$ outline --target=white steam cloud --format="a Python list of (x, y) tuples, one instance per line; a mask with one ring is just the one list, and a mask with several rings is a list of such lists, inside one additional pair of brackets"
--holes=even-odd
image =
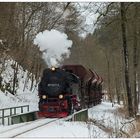
[(59, 31), (51, 29), (53, 30), (50, 31), (46, 30), (37, 34), (35, 39), (34, 40), (34, 44), (38, 46), (43, 53), (43, 58), (49, 67), (54, 66), (59, 66), (59, 64), (63, 59), (63, 55), (68, 58), (70, 54), (70, 52), (69, 48), (72, 47), (72, 41), (70, 40), (68, 40), (68, 36), (64, 33), (59, 32)]

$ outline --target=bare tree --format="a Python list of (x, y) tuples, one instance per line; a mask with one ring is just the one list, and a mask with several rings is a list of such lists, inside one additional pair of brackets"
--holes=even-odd
[(136, 2), (134, 5), (134, 24), (133, 29), (134, 27), (133, 31), (134, 37), (133, 41), (134, 41), (133, 56), (133, 63), (134, 77), (134, 110), (135, 116), (138, 110), (138, 83), (137, 85), (138, 81), (138, 43), (137, 39), (138, 41), (137, 36), (137, 27), (138, 13), (138, 8)]
[(120, 4), (121, 16), (121, 20), (122, 36), (123, 45), (122, 48), (123, 46), (124, 61), (125, 78), (126, 90), (127, 91), (128, 105), (129, 116), (133, 116), (133, 112), (132, 99), (131, 88), (130, 84), (129, 71), (129, 66), (128, 61), (129, 63), (128, 52), (127, 44), (126, 33), (126, 18), (125, 7), (125, 3), (121, 2)]

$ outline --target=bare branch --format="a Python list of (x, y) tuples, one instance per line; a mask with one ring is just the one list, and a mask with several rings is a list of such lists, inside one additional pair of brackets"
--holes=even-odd
[(50, 28), (51, 30), (53, 28), (58, 21), (63, 15), (66, 10), (70, 4), (72, 2), (67, 2), (67, 4), (64, 9), (63, 13), (56, 19)]
[(106, 25), (106, 27), (115, 22), (121, 20), (118, 18), (116, 18), (110, 21), (111, 22), (106, 23), (105, 27)]
[(37, 10), (41, 9), (43, 5), (40, 6), (33, 10), (32, 11), (28, 19), (27, 20), (26, 25), (25, 23), (24, 30), (28, 25), (28, 24), (30, 21), (32, 17)]
[(112, 3), (109, 3), (106, 9), (105, 13), (100, 13), (98, 9), (97, 10), (98, 14), (99, 12), (100, 14), (97, 18), (96, 23), (95, 21), (94, 26), (99, 22), (100, 18), (106, 16), (108, 14), (110, 6), (115, 2), (110, 2)]

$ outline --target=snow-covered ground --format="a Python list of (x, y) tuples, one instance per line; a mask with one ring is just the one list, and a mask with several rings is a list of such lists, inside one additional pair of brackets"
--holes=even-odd
[(52, 124), (50, 124), (34, 130), (34, 131), (26, 133), (26, 134), (18, 136), (21, 138), (30, 138), (28, 137), (35, 138), (42, 138), (46, 137), (51, 138), (107, 138), (108, 136), (108, 134), (107, 134), (103, 131), (94, 125), (90, 126), (86, 123), (82, 122), (69, 122), (61, 121), (57, 121)]
[(36, 84), (34, 79), (34, 81), (32, 91), (31, 88), (31, 79), (29, 73), (26, 71), (20, 66), (18, 68), (17, 81), (15, 89), (16, 90), (16, 94), (13, 96), (6, 88), (8, 85), (9, 89), (12, 87), (13, 81), (14, 70), (12, 65), (16, 62), (11, 59), (10, 57), (9, 59), (5, 60), (4, 65), (4, 67), (1, 63), (0, 66), (2, 80), (1, 84), (3, 88), (3, 91), (0, 90), (0, 108), (13, 107), (15, 106), (28, 105), (26, 104), (30, 105), (30, 110), (37, 110), (38, 108), (36, 103), (38, 102), (37, 89)]
[[(19, 137), (30, 138), (30, 137), (35, 138), (49, 137), (50, 138), (105, 138), (124, 137), (129, 136), (129, 131), (130, 133), (132, 128), (133, 130), (133, 126), (130, 126), (124, 127), (126, 122), (132, 121), (125, 118), (125, 113), (120, 113), (119, 109), (123, 107), (116, 104), (112, 106), (112, 104), (108, 102), (102, 102), (101, 104), (88, 109), (89, 121), (87, 122), (72, 122), (64, 121), (60, 120), (34, 130), (27, 133), (19, 136)], [(25, 105), (29, 105), (30, 107), (30, 111), (38, 110), (38, 103), (37, 88), (35, 85), (32, 91), (31, 89), (30, 91), (31, 81), (29, 78), (27, 81), (27, 71), (24, 71), (20, 66), (18, 73), (18, 87), (17, 85), (16, 90), (17, 92), (15, 96), (14, 96), (7, 91), (4, 92), (0, 91), (0, 108), (5, 108), (9, 107)], [(12, 78), (13, 72), (11, 65), (13, 63), (12, 59), (5, 62), (6, 68), (2, 74), (3, 78), (3, 82), (2, 80), (3, 85), (10, 82)], [(6, 126), (0, 125), (0, 132), (5, 131), (14, 127), (17, 126), (24, 125), (22, 124), (15, 124), (17, 125)], [(34, 125), (35, 121), (31, 124)], [(8, 135), (7, 135), (3, 137), (8, 137)], [(14, 131), (19, 131), (18, 129)]]
[(6, 94), (0, 91), (0, 109), (4, 108), (13, 107), (25, 105), (29, 105), (30, 111), (38, 110), (38, 103), (37, 105), (38, 100), (39, 100), (36, 92), (32, 93), (33, 92), (29, 92), (17, 95), (18, 96), (13, 96), (12, 94), (8, 93)]
[[(34, 80), (33, 84), (33, 88), (31, 88), (32, 84), (31, 77), (32, 74), (25, 70), (19, 65), (18, 68), (16, 84), (15, 89), (15, 95), (13, 95), (9, 92), (11, 91), (13, 86), (14, 72), (14, 67), (15, 61), (9, 57), (5, 60), (1, 58), (0, 61), (1, 62), (0, 65), (0, 109), (12, 107), (15, 107), (25, 105), (29, 105), (29, 110), (31, 111), (38, 110), (38, 104), (37, 104), (39, 99), (37, 95), (37, 91), (36, 80)], [(4, 115), (10, 115), (10, 110), (6, 110)], [(16, 108), (16, 113), (20, 113), (21, 111), (21, 109), (19, 107), (17, 110)], [(5, 118), (5, 122), (7, 125), (8, 118)], [(26, 112), (27, 112), (27, 108), (24, 108), (23, 111)], [(0, 118), (0, 126), (2, 123), (2, 119)], [(2, 116), (2, 111), (0, 111), (0, 117)], [(11, 111), (14, 113), (14, 110)]]
[[(19, 137), (22, 138), (45, 138), (43, 137), (52, 138), (104, 138), (121, 137), (120, 133), (119, 135), (119, 130), (124, 122), (129, 121), (119, 114), (118, 111), (119, 105), (114, 105), (116, 106), (112, 107), (112, 104), (108, 102), (102, 102), (101, 104), (93, 107), (88, 110), (89, 118), (90, 119), (94, 121), (84, 122), (71, 122), (59, 120), (50, 124), (41, 127), (32, 131), (29, 131), (28, 133), (20, 135)], [(4, 130), (14, 127), (14, 124), (13, 126), (1, 126), (0, 129), (1, 131)], [(14, 131), (17, 132), (15, 131), (19, 131), (18, 129)], [(31, 124), (34, 125), (34, 122)], [(7, 135), (4, 137), (8, 137)], [(15, 125), (16, 127), (17, 125), (17, 124)]]

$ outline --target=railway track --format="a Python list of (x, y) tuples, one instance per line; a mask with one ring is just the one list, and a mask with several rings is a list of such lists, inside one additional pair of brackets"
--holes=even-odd
[(72, 114), (73, 115), (68, 116), (64, 118), (44, 118), (33, 121), (20, 124), (18, 125), (17, 123), (16, 125), (11, 127), (8, 129), (8, 128), (2, 131), (0, 131), (0, 138), (12, 138), (19, 137), (19, 136), (28, 132), (34, 130), (38, 128), (57, 121), (59, 120), (64, 121), (74, 120), (79, 121), (83, 121), (87, 120), (87, 109), (82, 109), (84, 110), (81, 110)]
[(38, 128), (54, 122), (58, 120), (67, 120), (71, 119), (71, 116), (69, 116), (65, 118), (49, 119), (41, 119), (34, 121), (25, 123), (19, 126), (16, 126), (6, 130), (0, 132), (0, 138), (6, 138), (4, 137), (9, 138), (15, 138), (30, 131), (34, 130)]
[[(8, 129), (6, 129), (2, 131), (0, 131), (0, 137), (1, 135), (2, 134), (8, 132), (6, 131), (11, 131), (11, 130), (19, 128), (27, 125), (33, 122), (25, 122), (27, 123), (16, 124), (11, 127)], [(9, 126), (8, 125), (8, 127), (9, 127)]]

